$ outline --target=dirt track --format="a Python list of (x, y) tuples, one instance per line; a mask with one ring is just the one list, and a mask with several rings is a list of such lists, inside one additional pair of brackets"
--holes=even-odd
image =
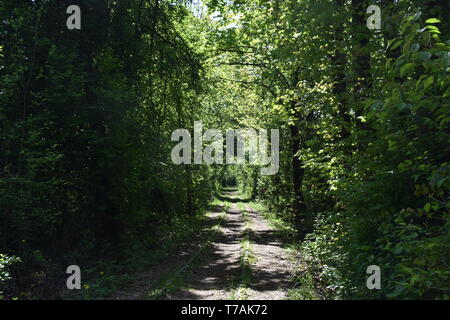
[(252, 272), (251, 281), (248, 292), (249, 299), (256, 300), (278, 300), (285, 299), (288, 290), (292, 288), (291, 277), (292, 267), (287, 258), (287, 254), (280, 241), (266, 220), (257, 212), (247, 206), (247, 213), (250, 218), (250, 242), (252, 243), (253, 253), (256, 259), (255, 264), (251, 266)]
[[(292, 267), (287, 258), (287, 254), (276, 234), (265, 219), (242, 200), (233, 192), (224, 193), (223, 200), (232, 204), (220, 220), (221, 210), (217, 208), (208, 214), (209, 219), (206, 226), (209, 231), (213, 225), (220, 226), (214, 233), (208, 231), (212, 235), (210, 245), (205, 246), (205, 239), (197, 239), (196, 243), (186, 244), (186, 248), (177, 251), (165, 261), (142, 274), (135, 283), (117, 293), (112, 299), (144, 299), (156, 288), (167, 287), (168, 282), (161, 284), (160, 279), (164, 278), (176, 282), (175, 277), (179, 276), (183, 278), (183, 285), (171, 290), (163, 290), (157, 299), (172, 300), (215, 300), (238, 299), (261, 300), (277, 300), (287, 298), (287, 291), (292, 288), (291, 277)], [(244, 262), (250, 271), (245, 281), (243, 281), (243, 268)]]
[(220, 229), (216, 235), (211, 247), (200, 259), (198, 265), (193, 268), (189, 277), (187, 288), (166, 296), (167, 299), (202, 300), (221, 300), (229, 298), (230, 294), (230, 288), (236, 276), (238, 275), (240, 267), (239, 261), (240, 255), (240, 245), (244, 224), (241, 211), (237, 209), (234, 203), (232, 208), (228, 210), (221, 225)]
[[(231, 209), (229, 209), (211, 247), (200, 259), (189, 275), (186, 287), (174, 293), (166, 295), (166, 299), (172, 299), (217, 300), (234, 298), (256, 300), (271, 300), (286, 299), (288, 290), (293, 287), (290, 278), (291, 266), (287, 259), (287, 255), (275, 233), (268, 223), (261, 215), (244, 204), (245, 210), (236, 209), (241, 201), (237, 198), (235, 193), (227, 193), (227, 197), (232, 203)], [(241, 243), (245, 233), (249, 235), (249, 248), (251, 257), (249, 265), (251, 272), (249, 284), (243, 287), (240, 282), (241, 266), (240, 260), (245, 253)]]

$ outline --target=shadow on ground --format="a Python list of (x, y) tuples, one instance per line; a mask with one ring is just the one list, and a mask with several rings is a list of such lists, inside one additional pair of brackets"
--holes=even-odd
[(219, 200), (233, 203), (237, 203), (241, 202), (243, 203), (247, 203), (251, 201), (251, 199), (238, 197), (235, 196), (236, 193), (234, 192), (228, 192), (226, 191), (219, 194), (216, 196)]
[[(244, 233), (245, 225), (241, 210), (236, 209), (229, 209), (216, 236), (213, 244), (205, 254), (191, 270), (187, 278), (185, 287), (175, 292), (167, 294), (163, 299), (199, 300), (212, 299), (231, 299), (231, 289), (236, 286), (243, 267), (240, 263), (241, 257), (241, 242), (244, 234), (249, 235), (252, 245), (259, 248), (259, 255), (255, 258), (264, 260), (262, 264), (250, 265), (252, 270), (250, 287), (256, 294), (268, 299), (280, 299), (280, 291), (285, 291), (291, 286), (290, 279), (284, 266), (277, 266), (278, 256), (282, 246), (274, 230), (248, 230)], [(243, 202), (240, 198), (233, 198), (234, 192), (224, 196), (225, 201), (238, 202)], [(250, 217), (258, 214), (250, 211), (247, 213)]]

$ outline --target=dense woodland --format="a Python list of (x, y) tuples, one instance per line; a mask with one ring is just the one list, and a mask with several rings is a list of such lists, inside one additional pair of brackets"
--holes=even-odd
[[(243, 194), (262, 204), (293, 229), (293, 240), (308, 267), (296, 280), (300, 286), (310, 286), (326, 299), (448, 299), (450, 295), (450, 208), (448, 203), (450, 183), (450, 111), (449, 96), (450, 40), (449, 9), (446, 1), (424, 0), (234, 0), (208, 0), (197, 6), (188, 1), (150, 0), (0, 0), (0, 299), (36, 299), (59, 298), (69, 264), (88, 265), (94, 270), (111, 268), (120, 263), (122, 268), (139, 263), (139, 256), (152, 254), (184, 230), (184, 221), (203, 214), (223, 186), (237, 184)], [(280, 169), (277, 175), (262, 176), (258, 166), (176, 165), (171, 162), (171, 133), (177, 128), (193, 129), (194, 121), (201, 121), (206, 128), (280, 129)], [(381, 290), (366, 290), (367, 265), (380, 265), (383, 277)], [(81, 7), (81, 30), (68, 30), (66, 8), (73, 3)], [(381, 30), (370, 30), (366, 24), (370, 4), (381, 7)]]

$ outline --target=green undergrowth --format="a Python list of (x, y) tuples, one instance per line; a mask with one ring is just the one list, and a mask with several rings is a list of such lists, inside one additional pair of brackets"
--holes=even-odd
[[(157, 239), (150, 239), (147, 244), (141, 244), (134, 246), (122, 260), (114, 260), (106, 262), (100, 262), (89, 268), (81, 268), (82, 284), (81, 290), (63, 291), (62, 297), (66, 299), (87, 300), (95, 300), (108, 299), (119, 290), (128, 286), (138, 279), (139, 275), (147, 269), (160, 264), (171, 255), (176, 247), (184, 243), (191, 242), (198, 237), (202, 237), (198, 231), (203, 229), (207, 219), (206, 212), (198, 215), (176, 217), (168, 224), (163, 229), (159, 234)], [(213, 199), (210, 206), (223, 206), (223, 202), (217, 199)], [(182, 279), (174, 279), (172, 286), (178, 287), (182, 285)], [(150, 293), (148, 297), (153, 297), (156, 293)], [(166, 279), (163, 278), (160, 283)]]

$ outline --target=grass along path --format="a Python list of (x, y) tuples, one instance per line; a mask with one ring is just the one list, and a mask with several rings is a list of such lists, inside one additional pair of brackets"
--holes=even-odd
[(244, 227), (243, 236), (241, 242), (240, 272), (236, 280), (238, 286), (233, 290), (230, 298), (233, 300), (246, 300), (248, 297), (248, 291), (247, 289), (250, 284), (251, 280), (251, 264), (255, 262), (255, 258), (253, 254), (252, 245), (250, 239), (250, 234), (251, 230), (249, 217), (246, 210), (244, 208), (244, 202), (239, 202), (237, 206), (241, 212), (244, 222)]

